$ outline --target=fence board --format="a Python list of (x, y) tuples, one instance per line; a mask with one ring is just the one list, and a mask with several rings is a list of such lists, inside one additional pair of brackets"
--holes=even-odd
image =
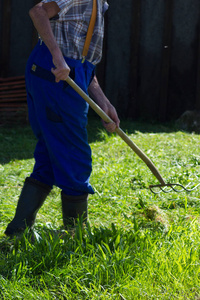
[(139, 46), (140, 32), (141, 12), (141, 0), (134, 0), (132, 4), (132, 9), (133, 15), (131, 27), (132, 29), (131, 43), (130, 47), (131, 47), (130, 68), (130, 84), (129, 82), (130, 90), (130, 97), (128, 103), (127, 116), (131, 118), (134, 118), (137, 114), (137, 100), (138, 102), (137, 95), (138, 74), (138, 64)]
[(159, 114), (159, 118), (162, 122), (166, 120), (168, 93), (169, 74), (170, 66), (171, 51), (172, 41), (172, 35), (173, 13), (173, 5), (174, 0), (168, 0), (166, 1), (165, 2), (165, 11), (164, 28), (163, 41), (162, 62), (161, 76), (160, 91), (160, 97)]
[(9, 59), (10, 47), (10, 35), (11, 15), (11, 0), (3, 0), (2, 8), (2, 32), (1, 34), (2, 38), (1, 49), (0, 68), (0, 75), (3, 76), (7, 76), (8, 74)]
[(197, 73), (196, 90), (196, 97), (195, 108), (196, 110), (200, 110), (200, 23), (199, 21), (198, 32), (199, 30), (198, 35), (198, 52), (197, 69)]

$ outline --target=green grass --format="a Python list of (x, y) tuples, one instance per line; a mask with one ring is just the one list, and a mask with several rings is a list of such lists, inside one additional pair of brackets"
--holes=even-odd
[[(74, 237), (63, 231), (59, 189), (55, 187), (38, 213), (35, 229), (35, 240), (27, 233), (19, 238), (9, 239), (2, 233), (13, 216), (24, 178), (30, 174), (34, 163), (33, 156), (34, 147), (36, 142), (29, 127), (0, 127), (0, 270), (0, 299), (132, 299), (200, 299), (200, 187), (189, 193), (163, 193), (155, 195), (148, 190), (148, 185), (159, 183), (147, 167), (119, 137), (106, 133), (99, 122), (90, 119), (88, 128), (89, 140), (93, 153), (93, 170), (91, 181), (96, 193), (89, 198), (89, 224), (83, 231), (78, 227)], [(196, 134), (177, 131), (173, 126), (137, 123), (122, 121), (122, 127), (133, 141), (148, 155), (166, 181), (195, 186), (200, 182), (200, 156), (199, 152), (200, 136)]]

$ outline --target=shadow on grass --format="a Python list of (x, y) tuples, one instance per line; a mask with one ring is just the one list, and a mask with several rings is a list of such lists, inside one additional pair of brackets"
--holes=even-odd
[[(175, 132), (180, 130), (176, 125), (176, 124), (172, 122), (170, 123), (164, 123), (148, 122), (140, 121), (126, 120), (122, 119), (120, 125), (121, 129), (126, 133), (129, 134), (133, 134), (138, 131), (142, 133), (166, 133)], [(99, 133), (100, 131), (105, 130), (103, 126), (99, 117), (95, 117), (92, 113), (89, 117), (88, 125), (88, 129), (89, 141), (90, 143), (98, 141), (102, 139), (101, 135)]]
[[(7, 124), (0, 127), (0, 164), (5, 164), (13, 160), (29, 159), (32, 158), (36, 143), (36, 140), (33, 134), (29, 124), (20, 123), (12, 124)], [(128, 134), (132, 134), (138, 131), (145, 133), (175, 132), (177, 130), (173, 124), (163, 124), (139, 122), (134, 122), (130, 120), (122, 120), (120, 125), (123, 130)], [(103, 139), (101, 132), (105, 130), (103, 126), (99, 117), (89, 113), (88, 124), (87, 128), (88, 130), (88, 139), (89, 143), (100, 141)]]
[(0, 164), (4, 164), (8, 163), (13, 160), (17, 160), (26, 159), (32, 158), (33, 156), (34, 149), (36, 144), (36, 140), (29, 125), (17, 125), (13, 126), (9, 125), (10, 126), (0, 127)]

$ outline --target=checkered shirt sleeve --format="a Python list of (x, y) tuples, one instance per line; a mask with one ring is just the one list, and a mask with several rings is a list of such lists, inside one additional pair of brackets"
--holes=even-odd
[(73, 0), (44, 0), (40, 2), (47, 3), (52, 2), (56, 2), (56, 3), (59, 7), (61, 10), (59, 14), (61, 13), (62, 15), (63, 10), (67, 8), (65, 7), (70, 7), (70, 5), (72, 5)]

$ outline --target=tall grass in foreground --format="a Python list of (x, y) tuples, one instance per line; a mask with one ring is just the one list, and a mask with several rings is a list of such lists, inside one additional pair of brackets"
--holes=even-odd
[[(89, 122), (89, 138), (93, 153), (93, 172), (91, 181), (96, 193), (90, 197), (89, 208), (89, 224), (81, 231), (81, 224), (77, 229), (74, 237), (63, 231), (60, 202), (60, 192), (56, 187), (52, 192), (38, 214), (33, 240), (28, 231), (24, 236), (10, 240), (3, 235), (6, 226), (14, 214), (17, 200), (25, 177), (30, 175), (34, 162), (32, 157), (35, 141), (29, 128), (0, 129), (1, 150), (0, 155), (0, 234), (0, 299), (7, 299), (193, 299), (200, 299), (200, 243), (199, 226), (200, 194), (198, 188), (191, 193), (174, 193), (154, 195), (148, 189), (149, 184), (157, 183), (157, 181), (142, 161), (116, 135), (109, 135), (103, 130), (96, 129), (96, 122)], [(200, 142), (199, 135), (175, 131), (168, 127), (148, 125), (144, 126), (134, 123), (124, 123), (130, 137), (153, 161), (166, 181), (173, 182), (179, 182), (185, 185), (193, 183), (197, 184), (200, 180), (200, 156), (198, 150)]]

